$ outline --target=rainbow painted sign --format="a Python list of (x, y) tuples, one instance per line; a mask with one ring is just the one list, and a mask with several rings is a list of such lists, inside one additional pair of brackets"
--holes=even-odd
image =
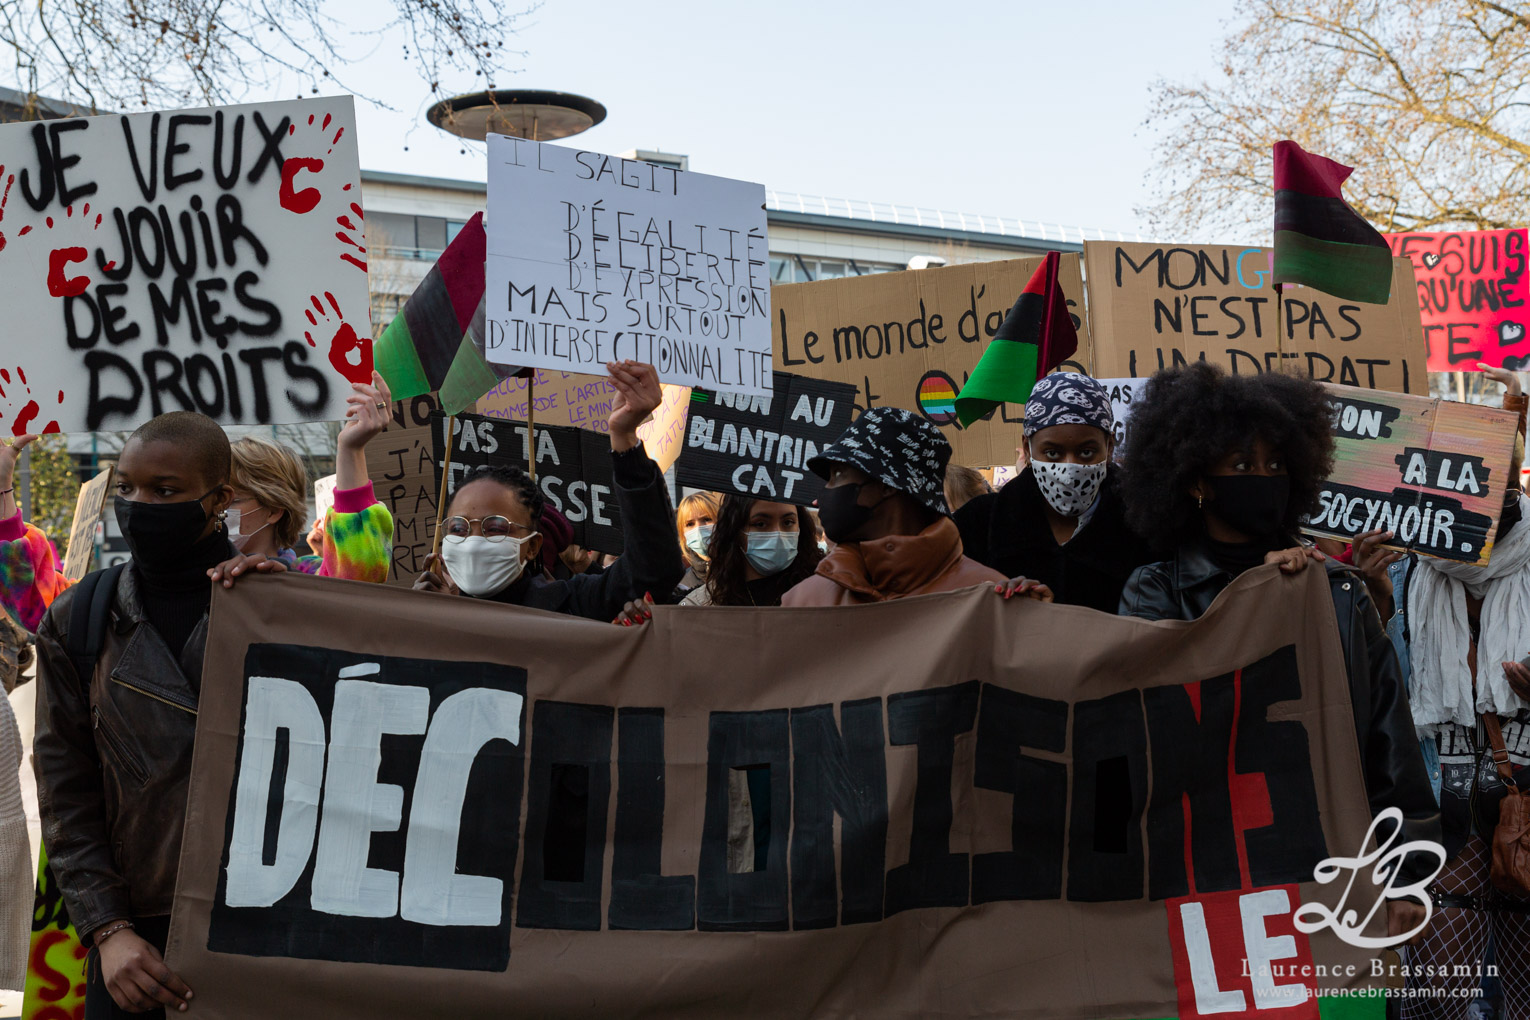
[(950, 375), (938, 370), (932, 370), (925, 373), (919, 382), (917, 390), (917, 402), (919, 410), (936, 425), (950, 425), (956, 421), (955, 400), (959, 389)]
[(1395, 532), (1389, 547), (1467, 563), (1485, 564), (1489, 559), (1502, 508), (1518, 423), (1517, 413), (1478, 405), (1340, 386), (1329, 386), (1335, 449), (1334, 469), (1319, 493), (1320, 506), (1304, 528), (1310, 534), (1345, 539), (1379, 528)]
[(1477, 362), (1521, 372), (1530, 369), (1530, 274), (1526, 274), (1530, 245), (1525, 228), (1441, 233), (1402, 233), (1385, 235), (1395, 256), (1410, 258), (1414, 265), (1420, 315), (1428, 346), (1428, 371), (1477, 371)]

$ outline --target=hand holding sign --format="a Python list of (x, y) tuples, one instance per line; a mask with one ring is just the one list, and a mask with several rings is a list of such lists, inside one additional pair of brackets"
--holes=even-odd
[(16, 513), (17, 506), (14, 496), (14, 471), (22, 450), (40, 437), (35, 434), (25, 434), (0, 447), (0, 519), (7, 518)]
[(425, 564), (426, 568), (416, 580), (413, 586), (414, 590), (442, 593), (455, 596), (460, 595), (460, 591), (451, 577), (440, 554), (432, 553), (426, 557)]

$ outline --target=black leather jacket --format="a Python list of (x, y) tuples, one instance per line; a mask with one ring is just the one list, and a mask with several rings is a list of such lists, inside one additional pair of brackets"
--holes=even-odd
[[(1353, 714), (1369, 802), (1373, 816), (1388, 807), (1399, 807), (1404, 819), (1401, 841), (1425, 840), (1442, 843), (1440, 816), (1418, 744), (1396, 654), (1382, 626), (1360, 573), (1329, 559), (1327, 568), (1348, 675)], [(1182, 543), (1173, 559), (1140, 567), (1126, 582), (1119, 613), (1154, 620), (1192, 620), (1200, 617), (1235, 577), (1213, 561), (1204, 538)], [(1433, 869), (1434, 859), (1427, 855), (1410, 855), (1399, 875), (1407, 881), (1415, 881)]]
[(76, 589), (66, 590), (53, 602), (38, 629), (39, 675), (34, 756), (44, 843), (71, 919), (88, 946), (93, 932), (111, 919), (168, 916), (172, 905), (191, 767), (197, 708), (208, 621), (204, 614), (178, 660), (144, 615), (137, 572), (131, 566), (122, 572), (93, 676), (79, 677), (65, 649)]

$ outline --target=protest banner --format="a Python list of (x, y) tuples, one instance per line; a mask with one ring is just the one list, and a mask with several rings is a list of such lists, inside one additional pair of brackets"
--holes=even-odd
[(1489, 560), (1507, 486), (1518, 481), (1508, 476), (1518, 427), (1518, 413), (1474, 404), (1330, 386), (1335, 452), (1334, 469), (1320, 493), (1321, 506), (1305, 528), (1311, 534), (1346, 539), (1378, 527), (1397, 532), (1392, 547), (1462, 562), (1484, 564)]
[(1428, 351), (1427, 367), (1431, 371), (1475, 371), (1478, 362), (1522, 372), (1530, 368), (1530, 284), (1526, 263), (1530, 250), (1525, 228), (1458, 232), (1385, 234), (1394, 255), (1411, 260), (1416, 280), (1417, 301)]
[[(528, 404), (532, 404), (532, 416), (537, 424), (582, 428), (608, 435), (607, 420), (616, 391), (606, 375), (587, 375), (538, 369), (529, 377), (511, 377), (504, 380), (478, 401), (477, 414), (523, 421), (528, 419)], [(637, 431), (650, 457), (666, 472), (673, 465), (680, 452), (690, 392), (687, 387), (664, 383), (662, 404)]]
[(771, 397), (754, 397), (692, 389), (685, 445), (675, 466), (678, 485), (724, 493), (735, 493), (779, 502), (810, 506), (823, 492), (823, 481), (807, 467), (807, 462), (840, 436), (853, 419), (856, 388), (852, 385), (775, 372)]
[(1084, 249), (1094, 373), (1098, 378), (1140, 377), (1193, 360), (1206, 360), (1230, 372), (1293, 371), (1326, 382), (1404, 393), (1428, 393), (1424, 343), (1415, 304), (1406, 297), (1415, 291), (1411, 264), (1395, 258), (1391, 300), (1385, 306), (1342, 301), (1306, 287), (1286, 285), (1279, 304), (1271, 280), (1272, 248), (1086, 241)]
[[(997, 599), (987, 587), (846, 609), (659, 608), (637, 629), (472, 600), (320, 578), (256, 577), (215, 592), (167, 964), (198, 992), (193, 1009), (206, 1020), (283, 1016), (369, 1017), (808, 1016), (1088, 1018), (1239, 1015), (1318, 1020), (1310, 989), (1331, 989), (1324, 1016), (1353, 1016), (1341, 994), (1371, 984), (1373, 951), (1356, 940), (1386, 936), (1370, 868), (1352, 861), (1327, 885), (1313, 881), (1319, 863), (1362, 853), (1372, 824), (1326, 575), (1248, 571), (1196, 622), (1150, 622), (1066, 606)], [(730, 790), (754, 770), (763, 825), (754, 829), (765, 868), (729, 867)], [(1089, 633), (1089, 655), (1056, 635)], [(775, 638), (786, 613), (793, 639)]]
[[(624, 547), (620, 513), (616, 499), (609, 439), (591, 430), (544, 425), (535, 421), (536, 480), (550, 506), (562, 513), (573, 527), (575, 544), (609, 553), (620, 554)], [(445, 491), (449, 500), (463, 480), (481, 466), (511, 466), (529, 470), (529, 445), (525, 422), (470, 414), (459, 414)], [(434, 463), (445, 463), (446, 415), (437, 411), (432, 417)]]
[(426, 568), (426, 560), (432, 551), (437, 517), (437, 469), (431, 429), (432, 413), (439, 409), (434, 398), (427, 395), (393, 403), (393, 423), (366, 447), (367, 470), (377, 499), (387, 507), (394, 519), (394, 534), (387, 585), (410, 587)]
[(15, 432), (125, 430), (165, 411), (193, 410), (227, 423), (269, 424), (341, 418), (350, 381), (370, 381), (372, 368), (368, 294), (353, 100), (345, 96), (171, 112), (66, 119), (0, 126), (0, 303), (15, 336), (0, 368), (0, 425)]
[[(857, 412), (882, 404), (918, 411), (940, 428), (953, 447), (953, 462), (975, 467), (1011, 462), (1022, 438), (1023, 408), (1005, 404), (968, 430), (958, 426), (954, 400), (1013, 304), (1043, 259), (1036, 257), (871, 275), (773, 287), (771, 296), (776, 369), (803, 376), (854, 384), (858, 389)], [(1078, 255), (1066, 254), (1061, 258), (1059, 279), (1079, 337), (1078, 354), (1063, 369), (1089, 371), (1090, 336), (1084, 317), (1084, 290)]]
[(489, 135), (485, 355), (497, 364), (585, 373), (612, 360), (630, 359), (654, 365), (663, 381), (748, 393), (767, 394), (770, 383), (769, 277), (764, 186), (514, 137)]
[(64, 576), (72, 580), (83, 577), (89, 570), (95, 550), (95, 537), (97, 528), (111, 493), (115, 467), (110, 464), (82, 486), (78, 497), (74, 518), (70, 529), (66, 554), (63, 566)]

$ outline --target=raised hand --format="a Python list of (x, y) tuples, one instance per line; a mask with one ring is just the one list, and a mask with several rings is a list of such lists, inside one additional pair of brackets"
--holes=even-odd
[(617, 392), (608, 419), (612, 450), (621, 453), (638, 445), (636, 430), (662, 403), (662, 392), (654, 366), (628, 360), (621, 362), (609, 362), (607, 366), (609, 378)]

